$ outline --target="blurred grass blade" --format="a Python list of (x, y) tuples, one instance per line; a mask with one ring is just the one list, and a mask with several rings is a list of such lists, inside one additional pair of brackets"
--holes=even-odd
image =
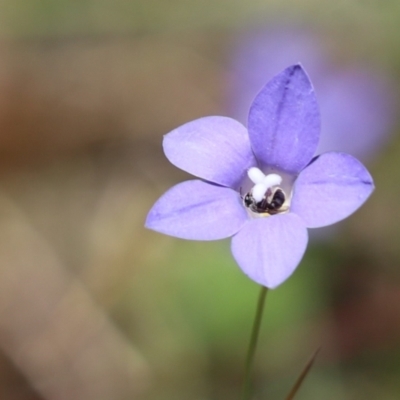
[(310, 370), (320, 350), (320, 348), (318, 348), (307, 363), (299, 376), (285, 400), (293, 400), (296, 394), (300, 388), (303, 382)]

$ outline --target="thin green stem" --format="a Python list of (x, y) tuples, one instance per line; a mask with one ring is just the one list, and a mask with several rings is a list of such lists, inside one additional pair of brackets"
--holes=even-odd
[(250, 378), (253, 367), (253, 363), (260, 329), (264, 306), (267, 293), (268, 289), (262, 285), (259, 296), (257, 306), (251, 337), (248, 349), (245, 367), (242, 395), (241, 400), (250, 400), (251, 390)]

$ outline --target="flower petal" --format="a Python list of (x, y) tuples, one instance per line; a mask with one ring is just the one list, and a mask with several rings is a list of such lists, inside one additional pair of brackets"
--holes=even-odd
[(198, 240), (215, 240), (228, 237), (238, 232), (249, 217), (242, 203), (239, 193), (231, 189), (214, 185), (198, 180), (191, 180), (179, 184), (171, 188), (156, 202), (148, 214), (145, 226), (156, 231), (183, 239)]
[(311, 83), (303, 68), (299, 65), (295, 65), (286, 69), (281, 73), (273, 78), (261, 91), (256, 97), (250, 109), (248, 124), (249, 135), (253, 150), (257, 159), (267, 166), (293, 174), (297, 174), (309, 163), (317, 148), (320, 131), (320, 115), (314, 91)]
[(179, 168), (203, 179), (228, 187), (239, 189), (240, 184), (246, 176), (247, 169), (257, 164), (252, 152), (246, 128), (238, 122), (230, 118), (215, 116), (201, 118), (183, 125), (166, 135), (163, 143), (165, 155), (171, 163)]
[(307, 227), (314, 228), (329, 225), (339, 221), (349, 216), (363, 204), (372, 192), (374, 188), (373, 179), (362, 163), (350, 155), (344, 153), (330, 152), (318, 157), (301, 172), (295, 183), (291, 207), (291, 211), (302, 218)]
[(307, 245), (308, 239), (307, 230), (299, 217), (293, 214), (289, 213), (262, 218), (254, 219), (246, 224), (233, 238), (231, 247), (233, 255), (243, 272), (256, 282), (264, 286), (271, 288), (275, 288), (286, 280), (293, 272), (301, 261)]

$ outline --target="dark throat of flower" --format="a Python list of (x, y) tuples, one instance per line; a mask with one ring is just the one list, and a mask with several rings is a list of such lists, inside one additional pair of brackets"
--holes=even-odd
[(244, 206), (248, 209), (250, 216), (255, 218), (260, 217), (264, 217), (281, 213), (285, 213), (289, 210), (290, 196), (286, 194), (282, 186), (284, 179), (281, 174), (273, 173), (266, 174), (257, 167), (252, 167), (247, 171), (248, 179), (251, 183), (251, 186), (246, 188), (250, 190), (242, 197)]

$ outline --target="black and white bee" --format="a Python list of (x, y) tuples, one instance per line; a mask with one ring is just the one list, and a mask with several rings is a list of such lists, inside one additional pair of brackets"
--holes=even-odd
[(254, 213), (267, 214), (273, 215), (283, 211), (282, 207), (285, 202), (286, 198), (284, 193), (282, 189), (276, 188), (272, 190), (269, 188), (266, 192), (264, 196), (261, 200), (257, 202), (254, 198), (251, 192), (246, 194), (243, 199), (244, 205), (248, 208)]

